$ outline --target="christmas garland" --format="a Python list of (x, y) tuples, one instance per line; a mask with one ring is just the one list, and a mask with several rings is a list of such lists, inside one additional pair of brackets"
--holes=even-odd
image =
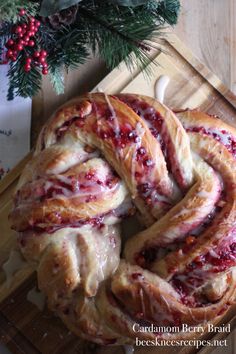
[(124, 60), (129, 69), (137, 65), (144, 69), (148, 62), (148, 51), (157, 45), (157, 39), (165, 23), (172, 25), (176, 24), (180, 5), (178, 0), (151, 0), (147, 1), (139, 0), (46, 0), (38, 1), (16, 0), (1, 0), (0, 9), (0, 57), (3, 62), (9, 62), (9, 68), (8, 74), (9, 82), (8, 99), (13, 99), (15, 95), (26, 97), (32, 97), (40, 90), (42, 75), (49, 75), (54, 88), (58, 94), (64, 93), (63, 74), (64, 69), (75, 68), (84, 62), (90, 56), (89, 47), (95, 53), (97, 52), (111, 70)]

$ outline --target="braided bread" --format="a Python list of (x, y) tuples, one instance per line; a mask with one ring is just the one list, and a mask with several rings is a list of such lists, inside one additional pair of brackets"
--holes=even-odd
[[(164, 105), (146, 96), (127, 94), (113, 96), (97, 93), (75, 98), (60, 108), (46, 124), (40, 134), (32, 161), (27, 166), (21, 176), (14, 198), (14, 206), (10, 218), (13, 229), (19, 232), (18, 241), (22, 253), (28, 261), (36, 264), (39, 288), (46, 294), (49, 308), (54, 311), (74, 333), (83, 338), (105, 345), (132, 344), (137, 336), (141, 339), (183, 339), (192, 337), (194, 333), (169, 333), (135, 332), (133, 327), (141, 325), (177, 326), (181, 329), (182, 324), (206, 326), (207, 323), (219, 320), (235, 299), (235, 280), (232, 272), (236, 264), (236, 229), (235, 225), (236, 175), (236, 130), (217, 118), (198, 111), (187, 110), (175, 114)], [(123, 218), (133, 216), (135, 211), (143, 225), (139, 232), (125, 240), (119, 225)]]

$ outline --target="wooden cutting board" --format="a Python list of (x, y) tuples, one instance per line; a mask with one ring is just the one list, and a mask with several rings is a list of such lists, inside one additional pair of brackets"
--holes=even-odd
[[(94, 353), (123, 353), (122, 348), (97, 348), (84, 346), (83, 342), (70, 333), (59, 320), (46, 310), (41, 312), (31, 303), (26, 298), (28, 293), (36, 284), (36, 278), (32, 270), (27, 266), (15, 273), (10, 287), (6, 282), (5, 276), (1, 266), (8, 258), (11, 250), (15, 245), (15, 234), (10, 228), (8, 221), (8, 215), (11, 208), (11, 197), (21, 171), (32, 155), (28, 154), (1, 182), (0, 187), (0, 298), (0, 341), (4, 342), (13, 352), (18, 354), (23, 353), (28, 354), (41, 353), (45, 354)], [(144, 74), (137, 69), (131, 74), (123, 63), (109, 74), (94, 90), (102, 90), (108, 93), (113, 94), (120, 92), (132, 92), (153, 96), (155, 83), (160, 75), (168, 75), (171, 81), (166, 91), (165, 103), (173, 109), (198, 108), (211, 114), (215, 114), (224, 120), (236, 126), (236, 97), (221, 83), (219, 79), (204, 66), (180, 41), (175, 35), (169, 35), (163, 43), (164, 52), (157, 51), (150, 53), (150, 67), (153, 73), (148, 80)], [(138, 350), (138, 353), (171, 353), (174, 348), (152, 348), (151, 350), (145, 349)], [(222, 323), (232, 322), (231, 329), (235, 324), (235, 308), (229, 311)], [(195, 353), (197, 349), (193, 348), (175, 348), (176, 352), (187, 353)]]

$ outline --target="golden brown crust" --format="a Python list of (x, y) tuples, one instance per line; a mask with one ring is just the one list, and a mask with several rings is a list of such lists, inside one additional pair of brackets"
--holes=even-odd
[[(207, 323), (219, 320), (234, 301), (236, 289), (233, 270), (236, 265), (235, 211), (236, 189), (236, 130), (216, 118), (197, 111), (184, 111), (175, 115), (170, 109), (151, 98), (142, 95), (122, 94), (117, 97), (99, 93), (81, 96), (70, 101), (58, 109), (42, 130), (33, 158), (21, 176), (14, 199), (15, 204), (10, 216), (12, 227), (19, 232), (19, 245), (25, 258), (37, 266), (39, 287), (46, 294), (49, 307), (58, 314), (72, 331), (83, 338), (105, 345), (130, 344), (138, 337), (142, 339), (193, 339), (194, 334), (181, 332), (182, 324), (206, 327)], [(132, 237), (124, 244), (122, 260), (120, 256), (121, 245), (120, 231), (116, 224), (133, 210), (131, 202), (135, 205), (148, 228)], [(160, 326), (176, 326), (181, 330), (177, 333), (157, 334), (146, 332), (135, 332), (134, 327), (144, 323)]]
[[(137, 112), (140, 117), (148, 124), (151, 129), (155, 129), (157, 133), (161, 135), (167, 157), (170, 165), (170, 169), (179, 185), (183, 189), (191, 187), (194, 181), (194, 173), (192, 155), (190, 150), (190, 146), (188, 138), (185, 133), (183, 126), (171, 110), (163, 104), (150, 97), (142, 95), (123, 94), (119, 94), (118, 97)], [(153, 109), (150, 111), (150, 106)], [(145, 102), (147, 106), (145, 108)]]

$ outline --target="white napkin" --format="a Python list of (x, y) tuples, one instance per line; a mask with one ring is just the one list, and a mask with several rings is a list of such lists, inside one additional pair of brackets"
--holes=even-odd
[(30, 98), (24, 99), (18, 96), (12, 101), (7, 101), (6, 97), (8, 86), (8, 81), (7, 77), (8, 65), (0, 65), (0, 179), (26, 155), (30, 148), (30, 137), (31, 115), (31, 108), (32, 102)]

